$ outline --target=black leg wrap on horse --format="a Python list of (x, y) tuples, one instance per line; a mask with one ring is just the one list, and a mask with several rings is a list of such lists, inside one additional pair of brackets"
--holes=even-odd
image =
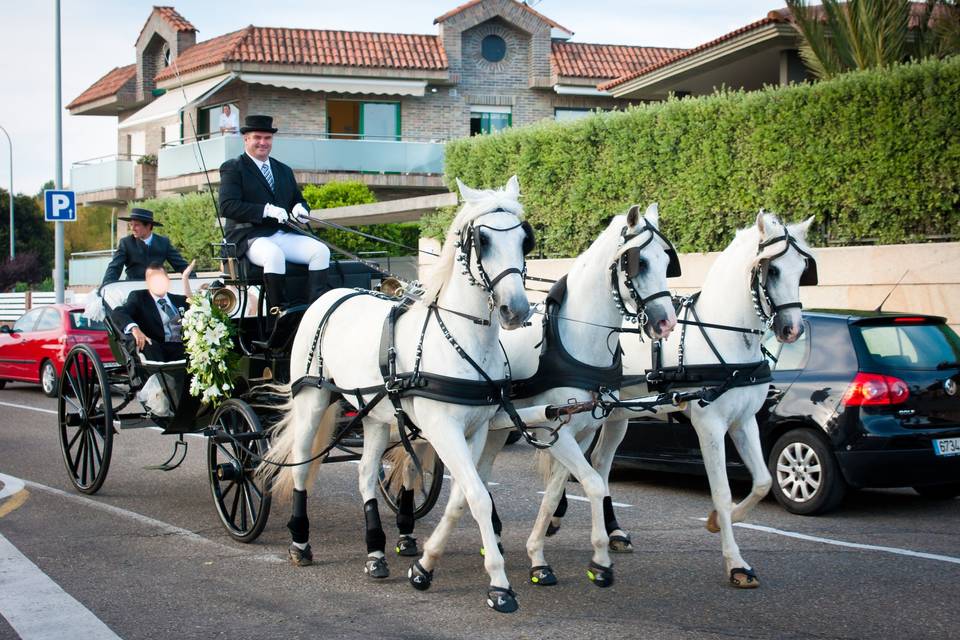
[(604, 588), (612, 586), (614, 582), (614, 577), (612, 565), (608, 568), (591, 561), (588, 567), (587, 574), (592, 583), (600, 588)]
[(564, 489), (562, 496), (554, 513), (552, 517), (560, 518), (564, 517), (567, 510), (568, 504), (567, 497)]
[(364, 511), (366, 527), (366, 538), (367, 552), (369, 553), (378, 551), (383, 552), (385, 548), (386, 537), (382, 528), (377, 499), (370, 499), (364, 505)]
[(309, 521), (306, 512), (306, 505), (307, 495), (306, 491), (293, 490), (293, 512), (291, 517), (287, 524), (287, 527), (291, 534), (293, 542), (303, 544), (309, 542)]
[(403, 488), (400, 492), (396, 523), (397, 523), (398, 530), (401, 535), (409, 535), (413, 533), (415, 524), (414, 511), (414, 490)]
[(493, 528), (496, 535), (500, 537), (502, 530), (502, 522), (497, 512), (497, 510), (491, 494), (487, 493), (490, 495), (492, 511), (491, 519)]
[(617, 521), (613, 509), (612, 500), (610, 496), (605, 496), (603, 500), (603, 512), (606, 531), (608, 535), (614, 531), (621, 528)]
[(492, 587), (488, 588), (487, 601), (488, 606), (498, 612), (505, 613), (512, 613), (518, 610), (518, 605), (515, 592), (509, 588)]
[(429, 589), (432, 583), (433, 575), (433, 571), (428, 571), (420, 565), (419, 560), (413, 563), (408, 571), (408, 580), (415, 589), (422, 591)]

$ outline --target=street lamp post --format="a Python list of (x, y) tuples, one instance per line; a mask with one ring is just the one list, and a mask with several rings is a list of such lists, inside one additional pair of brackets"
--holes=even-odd
[(15, 256), (14, 218), (14, 196), (13, 173), (13, 164), (12, 141), (10, 136), (4, 127), (0, 126), (0, 131), (2, 131), (7, 138), (9, 150), (10, 174), (9, 205), (10, 243), (10, 259), (12, 260)]

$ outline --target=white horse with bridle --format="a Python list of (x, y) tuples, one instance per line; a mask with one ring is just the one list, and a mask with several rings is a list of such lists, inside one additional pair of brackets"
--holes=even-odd
[[(622, 373), (619, 336), (625, 316), (652, 339), (667, 337), (677, 322), (666, 279), (668, 275), (679, 275), (679, 263), (674, 249), (658, 230), (658, 209), (654, 203), (643, 216), (636, 205), (625, 215), (615, 216), (600, 236), (575, 261), (568, 275), (555, 285), (546, 299), (543, 321), (500, 336), (512, 368), (514, 405), (517, 410), (546, 405), (562, 407), (571, 403), (589, 405), (602, 387), (618, 391)], [(610, 502), (607, 484), (583, 456), (604, 418), (585, 410), (548, 425), (549, 438), (533, 427), (541, 454), (549, 454), (562, 472), (554, 481), (561, 487), (569, 472), (578, 479), (591, 505), (593, 555), (586, 574), (599, 588), (613, 585), (614, 576), (608, 546), (608, 520), (604, 517)], [(526, 548), (531, 561), (530, 581), (537, 586), (555, 585), (558, 579), (544, 557), (544, 535), (556, 505), (545, 498)], [(420, 564), (433, 570), (450, 534), (463, 513), (464, 500), (458, 483), (454, 483), (442, 520), (428, 540)], [(501, 414), (494, 422), (478, 466), (482, 478), (488, 478), (496, 455), (503, 449), (512, 422)], [(499, 519), (494, 524), (499, 535)]]
[[(621, 399), (647, 395), (651, 388), (669, 391), (707, 389), (703, 402), (689, 402), (683, 410), (697, 432), (710, 486), (714, 507), (707, 520), (707, 530), (721, 533), (725, 575), (734, 587), (753, 588), (760, 584), (754, 570), (742, 557), (734, 537), (732, 524), (743, 520), (752, 508), (766, 496), (772, 481), (762, 451), (756, 416), (766, 399), (770, 379), (769, 366), (761, 351), (761, 338), (770, 327), (779, 341), (791, 344), (803, 334), (799, 286), (817, 284), (816, 263), (805, 238), (813, 217), (796, 225), (784, 225), (774, 216), (761, 211), (754, 225), (740, 231), (709, 269), (700, 294), (685, 300), (679, 316), (684, 328), (661, 342), (644, 345), (625, 341), (625, 374), (648, 378), (650, 382), (622, 390)], [(604, 426), (591, 460), (602, 476), (608, 478), (615, 453), (626, 432), (630, 410), (614, 409)], [(753, 478), (752, 492), (738, 504), (733, 502), (727, 477), (724, 436), (728, 434)], [(562, 493), (565, 472), (556, 468), (545, 497), (558, 503)], [(556, 514), (552, 526), (560, 526)], [(659, 358), (650, 349), (660, 349)]]
[[(484, 563), (490, 579), (486, 603), (496, 610), (509, 612), (517, 609), (491, 522), (491, 500), (475, 466), (486, 440), (489, 420), (500, 407), (508, 384), (505, 357), (498, 340), (502, 329), (520, 328), (530, 313), (524, 285), (525, 255), (533, 246), (533, 231), (522, 219), (518, 181), (514, 176), (502, 190), (474, 190), (459, 184), (465, 203), (454, 219), (423, 297), (403, 313), (394, 299), (341, 288), (325, 294), (306, 311), (294, 339), (290, 366), (292, 382), (286, 416), (272, 428), (272, 443), (259, 472), (274, 476), (274, 495), (293, 494), (293, 513), (288, 525), (293, 540), (288, 552), (292, 563), (303, 566), (312, 563), (305, 495), (316, 463), (333, 438), (336, 410), (330, 407), (334, 394), (339, 394), (356, 407), (363, 420), (364, 450), (360, 465), (360, 486), (366, 516), (368, 557), (364, 570), (381, 578), (388, 574), (383, 549), (385, 545), (375, 493), (380, 458), (389, 443), (391, 422), (412, 425), (431, 444), (462, 491), (479, 526), (486, 553)], [(414, 587), (427, 588), (432, 577), (430, 569), (417, 562), (407, 575)], [(428, 543), (425, 558), (437, 554)]]

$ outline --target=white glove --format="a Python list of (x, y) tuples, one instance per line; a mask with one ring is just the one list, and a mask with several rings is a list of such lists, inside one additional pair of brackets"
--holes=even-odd
[(263, 215), (264, 218), (272, 218), (282, 224), (286, 222), (289, 218), (288, 214), (284, 209), (268, 203), (269, 204), (265, 204)]
[(291, 214), (299, 223), (304, 224), (310, 221), (309, 212), (306, 207), (304, 207), (302, 203), (297, 203), (293, 208)]

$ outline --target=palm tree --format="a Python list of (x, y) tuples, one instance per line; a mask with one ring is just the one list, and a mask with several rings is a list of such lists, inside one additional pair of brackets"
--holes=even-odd
[(850, 70), (887, 66), (904, 61), (932, 56), (943, 57), (960, 52), (960, 7), (955, 0), (927, 0), (921, 3), (904, 0), (822, 0), (822, 5), (812, 6), (805, 0), (785, 0), (802, 41), (800, 55), (807, 67), (818, 79), (827, 79)]

